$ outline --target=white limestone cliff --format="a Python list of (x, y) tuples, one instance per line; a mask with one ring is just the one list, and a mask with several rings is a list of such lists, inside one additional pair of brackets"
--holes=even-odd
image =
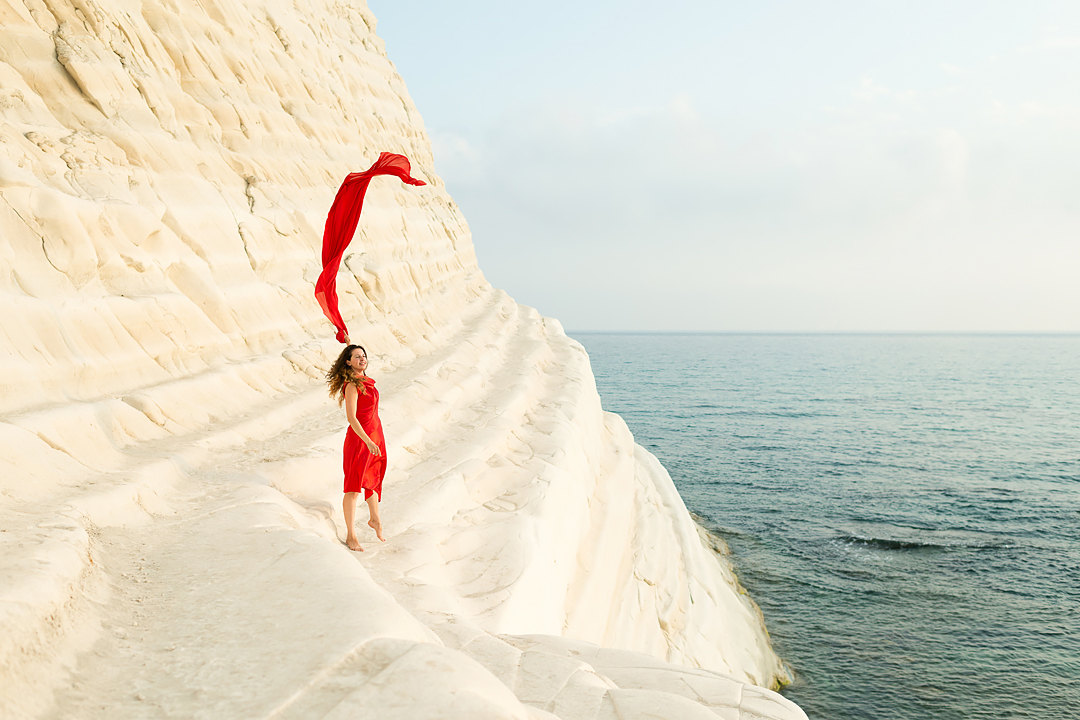
[[(586, 354), (558, 325), (489, 286), (478, 267), (466, 223), (439, 179), (421, 119), (375, 33), (375, 19), (362, 2), (261, 0), (0, 0), (0, 294), (0, 715), (7, 717), (336, 717), (377, 710), (381, 717), (482, 718), (802, 718), (801, 710), (770, 690), (784, 674), (755, 607), (740, 591), (728, 565), (703, 543), (665, 470), (634, 441), (620, 417), (602, 411)], [(340, 476), (341, 410), (327, 397), (320, 377), (339, 348), (312, 295), (325, 213), (344, 174), (366, 168), (382, 150), (404, 153), (425, 188), (377, 178), (339, 279), (342, 314), (370, 354), (382, 394), (390, 457), (383, 510), (389, 542), (362, 537), (368, 552), (354, 555), (341, 545)]]

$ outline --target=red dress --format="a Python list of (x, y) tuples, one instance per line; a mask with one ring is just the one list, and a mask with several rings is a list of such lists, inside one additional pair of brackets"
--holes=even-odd
[(381, 422), (378, 414), (379, 394), (373, 379), (365, 377), (362, 381), (362, 387), (358, 387), (358, 392), (356, 412), (357, 421), (380, 450), (380, 456), (373, 456), (361, 438), (350, 426), (345, 437), (343, 452), (344, 493), (364, 491), (366, 500), (374, 493), (381, 499), (382, 482), (387, 468), (386, 447)]

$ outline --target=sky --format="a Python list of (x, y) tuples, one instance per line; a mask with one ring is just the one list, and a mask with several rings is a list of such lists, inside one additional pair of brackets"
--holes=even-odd
[(1080, 3), (1072, 1), (826, 0), (815, 2), (670, 0), (662, 2), (588, 0), (518, 3), (490, 0), (368, 0), (390, 58), (404, 78), (434, 146), (435, 169), (469, 222), (481, 268), (491, 283), (574, 331), (816, 332), (1080, 332)]

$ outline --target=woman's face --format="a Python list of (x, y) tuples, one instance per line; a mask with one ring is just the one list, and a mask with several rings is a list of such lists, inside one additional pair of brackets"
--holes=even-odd
[(348, 363), (349, 367), (356, 372), (361, 373), (365, 371), (368, 363), (366, 355), (363, 349), (359, 348), (355, 348), (352, 353)]

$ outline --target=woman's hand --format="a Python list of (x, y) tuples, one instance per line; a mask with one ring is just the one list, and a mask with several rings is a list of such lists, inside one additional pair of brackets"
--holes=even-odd
[(372, 455), (377, 457), (380, 456), (380, 449), (376, 443), (369, 438), (365, 438), (365, 443), (369, 451)]

